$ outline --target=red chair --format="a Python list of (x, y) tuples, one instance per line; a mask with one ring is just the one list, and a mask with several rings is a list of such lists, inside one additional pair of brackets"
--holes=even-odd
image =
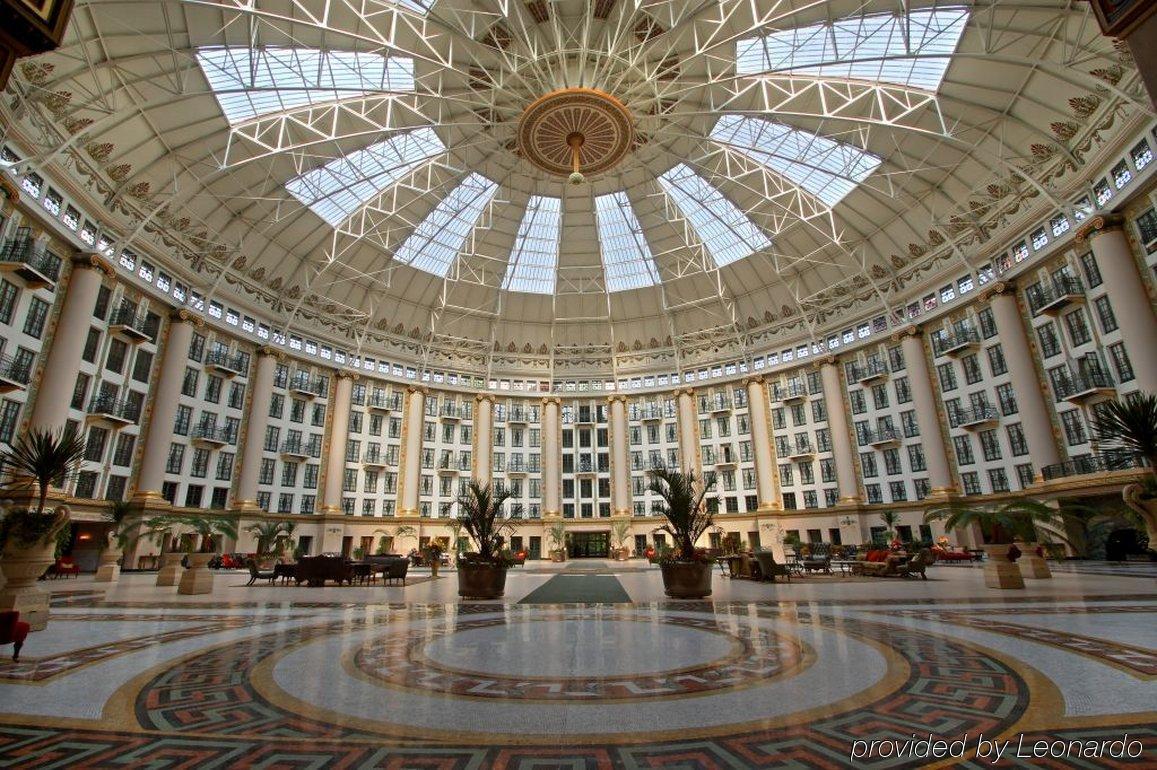
[(19, 621), (19, 611), (0, 611), (0, 644), (14, 643), (13, 661), (18, 661), (20, 651), (30, 631), (30, 623)]
[(80, 569), (71, 556), (65, 556), (57, 559), (49, 571), (50, 575), (55, 578), (62, 576), (69, 577), (67, 576), (79, 577)]

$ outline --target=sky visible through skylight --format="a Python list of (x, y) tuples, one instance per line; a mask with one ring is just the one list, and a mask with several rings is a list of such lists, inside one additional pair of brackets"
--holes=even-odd
[(657, 284), (659, 279), (652, 255), (639, 222), (624, 190), (595, 197), (596, 219), (607, 292), (613, 292), (641, 288)]
[(764, 119), (731, 114), (720, 117), (711, 133), (712, 139), (738, 151), (789, 180), (830, 206), (834, 206), (880, 166), (881, 159), (861, 149), (808, 132)]
[(413, 59), (403, 57), (388, 57), (378, 54), (299, 48), (278, 48), (221, 47), (199, 49), (196, 53), (197, 60), (228, 122), (232, 125), (260, 116), (314, 104), (359, 97), (378, 92), (412, 92), (415, 88)]
[(684, 164), (679, 164), (659, 177), (659, 182), (687, 219), (717, 264), (723, 266), (769, 246), (771, 242), (767, 235), (718, 190)]
[(550, 294), (554, 292), (559, 250), (561, 218), (561, 200), (555, 197), (532, 196), (522, 219), (510, 257), (503, 283), (503, 289), (521, 292)]
[(394, 254), (395, 260), (440, 277), (446, 277), (454, 260), (465, 244), (469, 235), (499, 187), (495, 182), (477, 173), (472, 173), (434, 208)]
[(743, 75), (776, 72), (787, 72), (825, 77), (887, 82), (933, 91), (938, 89), (969, 18), (969, 10), (961, 7), (943, 7), (914, 11), (906, 15), (874, 14), (838, 20), (831, 24), (818, 24), (777, 31), (765, 36), (744, 39), (736, 42), (737, 73)]
[(291, 194), (331, 225), (335, 227), (381, 192), (396, 183), (407, 174), (423, 163), (443, 152), (446, 148), (432, 128), (424, 127), (403, 133), (331, 161), (325, 165), (287, 182), (286, 187)]

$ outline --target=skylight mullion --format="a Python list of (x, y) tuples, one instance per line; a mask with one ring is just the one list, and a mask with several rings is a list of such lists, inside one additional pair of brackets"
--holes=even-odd
[(482, 213), (499, 188), (495, 182), (477, 173), (471, 173), (434, 208), (395, 252), (394, 260), (440, 277), (445, 277)]
[(659, 279), (653, 258), (639, 223), (624, 190), (595, 197), (596, 220), (607, 291), (612, 292), (641, 288), (657, 284)]
[(504, 290), (549, 294), (554, 292), (554, 274), (557, 268), (561, 220), (561, 199), (539, 196), (532, 196), (522, 219), (503, 282)]
[(770, 239), (742, 212), (718, 190), (684, 164), (678, 164), (659, 177), (660, 184), (686, 217), (717, 265), (722, 266), (747, 256), (770, 245)]

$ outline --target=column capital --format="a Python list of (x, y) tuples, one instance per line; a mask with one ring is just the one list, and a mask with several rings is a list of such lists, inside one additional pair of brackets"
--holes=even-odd
[(830, 353), (822, 356), (816, 359), (813, 359), (812, 364), (818, 367), (828, 366), (837, 367), (838, 365), (838, 357)]
[(104, 273), (108, 277), (115, 277), (115, 271), (113, 267), (102, 254), (95, 252), (79, 251), (74, 254), (71, 261), (74, 267), (82, 269), (97, 269)]
[(686, 395), (690, 397), (694, 397), (695, 393), (695, 388), (691, 386), (685, 386), (674, 389), (674, 393), (677, 397), (682, 395)]
[(617, 393), (606, 397), (606, 401), (608, 405), (613, 404), (618, 401), (620, 401), (626, 405), (628, 401), (627, 395)]
[(978, 298), (982, 301), (987, 301), (997, 295), (1010, 294), (1015, 294), (1016, 290), (1016, 286), (1014, 282), (1007, 280), (1001, 280), (993, 283), (981, 290)]
[(490, 393), (479, 393), (474, 396), (474, 400), (477, 405), (484, 401), (489, 401), (492, 405), (496, 400), (494, 394)]
[(355, 382), (360, 378), (360, 374), (346, 369), (333, 369), (333, 376), (339, 379), (348, 379)]
[(407, 385), (406, 390), (407, 394), (415, 394), (420, 393), (423, 397), (429, 393), (429, 389), (426, 385), (412, 383)]
[(1094, 217), (1076, 231), (1075, 238), (1077, 244), (1092, 240), (1099, 233), (1122, 229), (1124, 224), (1124, 217), (1114, 214), (1103, 214)]
[(551, 404), (561, 406), (561, 398), (557, 396), (546, 396), (542, 397), (541, 402), (544, 406)]
[(922, 337), (925, 331), (920, 327), (914, 324), (908, 324), (892, 333), (891, 338), (892, 342), (898, 342), (908, 337)]
[(170, 320), (174, 323), (189, 323), (198, 328), (204, 327), (204, 320), (199, 316), (185, 308), (173, 308), (169, 313)]
[(20, 191), (16, 184), (5, 176), (0, 177), (0, 193), (9, 201), (14, 204), (18, 203), (20, 198)]
[(746, 387), (752, 384), (762, 385), (766, 383), (766, 377), (761, 374), (748, 374), (742, 380), (742, 385)]
[(256, 353), (259, 357), (275, 357), (279, 362), (283, 362), (287, 359), (285, 353), (279, 349), (268, 345), (264, 345), (257, 348)]

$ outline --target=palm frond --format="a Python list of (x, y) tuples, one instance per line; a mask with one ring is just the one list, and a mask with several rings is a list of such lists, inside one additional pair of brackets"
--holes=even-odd
[(501, 517), (503, 506), (512, 496), (511, 492), (504, 487), (472, 480), (467, 485), (466, 493), (458, 497), (458, 520), (477, 545), (479, 558), (485, 561), (492, 560), (499, 556), (499, 542), (504, 532), (512, 528)]
[(692, 471), (683, 471), (659, 467), (652, 470), (648, 489), (662, 500), (657, 507), (668, 522), (669, 528), (663, 527), (659, 528), (670, 533), (675, 542), (682, 557), (691, 558), (694, 553), (694, 543), (713, 525), (713, 516), (706, 508), (703, 501), (715, 485), (715, 473), (707, 472), (701, 479)]
[(11, 448), (0, 453), (0, 465), (7, 474), (2, 486), (9, 488), (26, 486), (29, 479), (36, 481), (39, 501), (37, 513), (43, 514), (49, 487), (62, 487), (77, 471), (85, 453), (85, 442), (74, 426), (70, 425), (59, 431), (52, 431), (36, 428), (21, 434), (12, 442)]
[(1107, 402), (1098, 406), (1091, 421), (1092, 434), (1101, 447), (1120, 450), (1144, 458), (1152, 470), (1157, 473), (1157, 394), (1134, 394), (1130, 399)]

